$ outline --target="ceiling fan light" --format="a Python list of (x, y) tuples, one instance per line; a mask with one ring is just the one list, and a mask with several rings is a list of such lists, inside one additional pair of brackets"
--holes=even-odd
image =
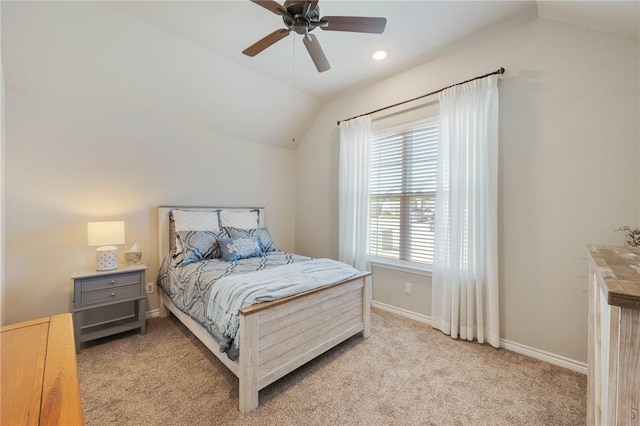
[(386, 51), (385, 51), (379, 50), (381, 51), (377, 51), (372, 54), (372, 58), (377, 61), (379, 61), (385, 59), (387, 55)]

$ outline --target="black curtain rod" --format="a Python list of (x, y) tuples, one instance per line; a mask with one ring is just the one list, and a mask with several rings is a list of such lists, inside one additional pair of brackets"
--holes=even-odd
[(350, 118), (337, 121), (338, 127), (342, 121), (346, 121), (383, 111), (394, 107), (436, 94), (452, 87), (464, 84), (475, 80), (484, 78), (496, 74), (500, 75), (504, 74), (505, 70), (502, 66), (501, 68), (493, 72), (480, 76), (458, 83), (454, 84), (432, 92), (427, 94), (423, 95), (391, 105), (382, 108), (366, 113), (355, 116)]

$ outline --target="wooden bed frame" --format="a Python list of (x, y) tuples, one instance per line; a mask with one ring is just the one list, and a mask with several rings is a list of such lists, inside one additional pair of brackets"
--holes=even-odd
[[(233, 361), (219, 351), (219, 345), (202, 326), (176, 307), (163, 291), (159, 289), (160, 305), (160, 316), (164, 318), (169, 310), (225, 365), (239, 378), (239, 409), (244, 415), (258, 407), (258, 391), (350, 337), (361, 332), (365, 339), (370, 335), (371, 274), (367, 272), (321, 288), (278, 300), (244, 307), (240, 309), (240, 342), (238, 359)], [(159, 235), (159, 265), (169, 250), (169, 222), (168, 213), (173, 209), (206, 210), (229, 210), (242, 211), (259, 209), (259, 225), (264, 227), (264, 208), (244, 208), (173, 206), (159, 206), (158, 211)]]

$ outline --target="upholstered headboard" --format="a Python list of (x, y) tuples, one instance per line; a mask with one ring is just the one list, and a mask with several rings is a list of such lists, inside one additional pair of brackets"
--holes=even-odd
[(258, 227), (265, 227), (265, 207), (221, 207), (199, 206), (158, 206), (158, 228), (159, 258), (159, 266), (170, 250), (171, 243), (170, 222), (170, 212), (177, 210), (191, 212), (210, 212), (223, 211), (237, 213), (241, 212), (258, 211)]

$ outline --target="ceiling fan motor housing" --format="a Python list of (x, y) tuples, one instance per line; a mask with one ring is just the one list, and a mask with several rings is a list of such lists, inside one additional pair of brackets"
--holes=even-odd
[(310, 22), (318, 22), (320, 18), (319, 6), (316, 4), (315, 8), (311, 9), (305, 14), (305, 10), (307, 3), (306, 1), (294, 0), (286, 0), (283, 5), (288, 12), (290, 16), (283, 15), (283, 21), (288, 28), (292, 28), (298, 34), (304, 35), (315, 28), (315, 24), (310, 26)]

